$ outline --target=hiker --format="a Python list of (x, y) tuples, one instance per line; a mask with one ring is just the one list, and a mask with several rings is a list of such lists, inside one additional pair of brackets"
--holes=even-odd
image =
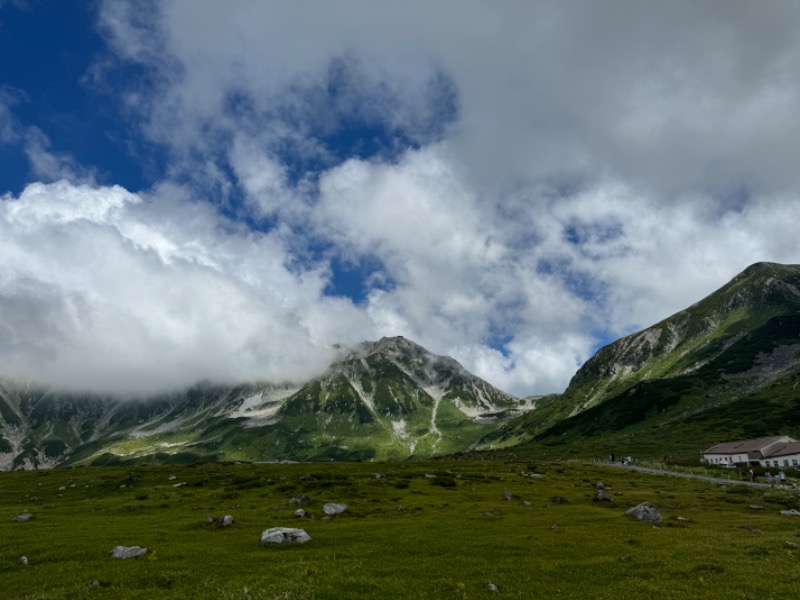
[(611, 455), (611, 461), (609, 461), (613, 464), (615, 461), (615, 453), (612, 452)]
[(773, 482), (773, 478), (771, 473), (770, 471), (766, 471), (765, 474), (766, 482), (772, 487)]
[(782, 487), (783, 487), (785, 483), (785, 474), (782, 468), (779, 472), (778, 476), (781, 488)]
[(751, 478), (751, 482), (755, 482), (756, 474), (754, 468), (751, 467), (749, 471), (750, 476)]

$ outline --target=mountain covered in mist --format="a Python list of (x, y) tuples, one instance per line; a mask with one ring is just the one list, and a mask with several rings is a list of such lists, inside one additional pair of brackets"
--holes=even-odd
[(623, 338), (602, 348), (578, 370), (564, 393), (539, 400), (537, 409), (500, 427), (481, 442), (481, 447), (504, 447), (532, 441), (556, 446), (578, 442), (608, 449), (616, 447), (661, 448), (666, 452), (696, 452), (716, 441), (786, 434), (800, 435), (800, 265), (753, 264), (720, 289), (695, 304), (646, 329)]
[(135, 399), (64, 392), (28, 383), (0, 382), (0, 469), (42, 467), (77, 463), (104, 464), (144, 460), (176, 461), (209, 460), (341, 460), (395, 459), (443, 454), (466, 450), (498, 422), (516, 416), (532, 405), (500, 391), (470, 373), (452, 358), (434, 355), (409, 340), (399, 337), (364, 343), (342, 354), (325, 374), (302, 385), (246, 384), (228, 387), (206, 383), (184, 390)]

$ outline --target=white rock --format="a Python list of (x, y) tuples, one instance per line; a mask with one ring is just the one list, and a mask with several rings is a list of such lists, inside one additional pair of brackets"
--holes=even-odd
[(294, 528), (275, 527), (264, 531), (261, 536), (261, 543), (288, 544), (301, 544), (311, 541), (311, 537), (302, 529)]
[(149, 549), (138, 546), (124, 547), (126, 546), (115, 546), (111, 552), (112, 557), (117, 558), (134, 558), (146, 554)]
[(33, 514), (29, 513), (24, 513), (15, 516), (11, 519), (16, 522), (26, 522), (33, 518)]
[(341, 514), (347, 511), (349, 507), (345, 504), (335, 503), (327, 503), (323, 506), (323, 510), (325, 514), (331, 516)]
[(171, 475), (168, 477), (169, 481), (173, 481), (177, 479), (177, 476), (173, 475)]
[(800, 512), (795, 509), (791, 509), (787, 510), (781, 510), (780, 513), (781, 515), (790, 516), (800, 516)]
[(21, 564), (27, 566), (28, 564), (28, 560), (27, 556), (21, 556), (20, 559)]
[(221, 525), (224, 527), (229, 527), (233, 525), (234, 520), (232, 516), (230, 515), (226, 515), (222, 517), (221, 521)]
[(303, 509), (296, 509), (298, 510), (294, 511), (294, 516), (300, 518), (302, 518), (306, 516), (306, 511)]
[(658, 522), (662, 521), (662, 517), (658, 510), (647, 501), (627, 510), (625, 513), (627, 515), (643, 521)]

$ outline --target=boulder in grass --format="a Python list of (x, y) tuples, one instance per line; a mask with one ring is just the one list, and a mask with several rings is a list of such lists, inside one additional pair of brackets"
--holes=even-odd
[(786, 516), (800, 516), (800, 511), (799, 511), (795, 509), (790, 509), (788, 510), (782, 510), (781, 509), (780, 514)]
[(342, 514), (348, 510), (348, 506), (346, 504), (334, 503), (327, 503), (323, 506), (323, 510), (326, 515), (331, 516)]
[(595, 497), (595, 501), (602, 502), (612, 502), (612, 498), (611, 494), (604, 489), (598, 489)]
[(16, 522), (26, 522), (32, 519), (34, 514), (30, 513), (23, 513), (13, 517), (12, 520)]
[(625, 514), (642, 521), (657, 522), (662, 521), (662, 517), (658, 510), (648, 502), (644, 502), (627, 510)]
[(144, 555), (148, 552), (149, 549), (138, 546), (133, 546), (129, 547), (123, 546), (115, 546), (111, 552), (112, 558), (133, 558)]
[(301, 544), (311, 541), (311, 537), (302, 529), (296, 528), (274, 527), (264, 531), (261, 536), (261, 543), (282, 544)]
[(232, 516), (230, 515), (226, 515), (221, 518), (220, 522), (222, 527), (229, 527), (233, 525), (234, 520)]
[(299, 495), (293, 497), (289, 500), (289, 504), (296, 504), (300, 506), (307, 506), (311, 502), (310, 498), (306, 495)]

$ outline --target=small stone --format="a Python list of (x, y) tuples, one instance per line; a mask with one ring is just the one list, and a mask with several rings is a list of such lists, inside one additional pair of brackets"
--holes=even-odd
[(793, 550), (800, 549), (800, 545), (794, 542), (790, 541), (786, 541), (785, 543), (785, 547)]
[(406, 510), (406, 508), (405, 506), (401, 504), (402, 505), (398, 505), (397, 509), (398, 511), (402, 511)]
[(126, 546), (115, 546), (111, 552), (112, 557), (125, 559), (128, 558), (133, 558), (144, 555), (148, 552), (149, 549), (138, 546), (124, 547)]
[(555, 496), (557, 497), (552, 498), (552, 502), (558, 504), (566, 504), (570, 503), (564, 498), (559, 496)]
[(294, 512), (294, 516), (298, 518), (302, 518), (306, 516), (306, 511), (303, 509), (298, 509)]
[(305, 506), (311, 503), (310, 498), (306, 495), (299, 495), (293, 497), (289, 500), (289, 504), (296, 504), (301, 506)]
[(682, 517), (680, 516), (676, 516), (675, 519), (676, 521), (686, 523), (690, 522), (691, 521), (687, 518)]
[(764, 510), (764, 506), (759, 504), (752, 504), (748, 506), (750, 507), (748, 508), (755, 510)]
[(22, 565), (27, 566), (28, 564), (28, 560), (27, 556), (21, 556), (19, 560)]
[(543, 477), (541, 474), (537, 474), (535, 473), (530, 475), (531, 478), (541, 479)]
[(512, 495), (511, 493), (508, 489), (504, 489), (503, 494), (503, 498), (505, 501), (509, 501), (512, 499)]
[(186, 482), (181, 482), (173, 485), (173, 488), (177, 488), (175, 489), (182, 487), (186, 485)]
[(177, 479), (177, 476), (175, 475), (170, 475), (168, 478), (169, 481), (173, 481)]
[(232, 516), (230, 515), (226, 515), (221, 518), (220, 522), (222, 527), (229, 527), (233, 525), (234, 520)]
[(214, 523), (214, 519), (211, 517), (207, 517), (204, 522), (206, 525), (210, 525)]
[(101, 583), (97, 580), (95, 580), (90, 584), (92, 588), (97, 588), (101, 587)]
[(531, 506), (531, 502), (525, 500), (521, 502), (522, 507), (523, 506), (529, 507)]
[(629, 555), (622, 555), (624, 556), (620, 557), (620, 562), (626, 563), (632, 561), (632, 557)]
[(61, 486), (57, 489), (60, 491), (65, 491), (66, 489), (66, 487), (65, 486)]
[(323, 507), (323, 511), (326, 515), (330, 516), (342, 514), (348, 510), (348, 506), (346, 504), (336, 503), (326, 503)]
[(264, 531), (261, 536), (261, 543), (284, 544), (302, 544), (311, 541), (311, 537), (302, 529), (292, 528), (275, 527)]
[(553, 524), (552, 526), (551, 524), (551, 529), (554, 531), (560, 531), (561, 529), (557, 524)]
[(799, 511), (795, 509), (790, 509), (788, 510), (782, 510), (781, 509), (780, 514), (786, 516), (800, 516), (800, 511)]
[(373, 473), (374, 478), (377, 479), (382, 479), (386, 476), (384, 474), (380, 473)]
[(599, 489), (596, 494), (594, 501), (612, 502), (612, 495), (603, 489)]
[(493, 583), (490, 580), (488, 583), (488, 590), (494, 593), (499, 593), (500, 591), (498, 587)]
[(601, 482), (596, 482), (595, 485), (595, 489), (598, 490), (603, 490), (605, 489), (605, 485)]
[(488, 518), (493, 518), (494, 516), (494, 514), (490, 512), (484, 512), (483, 515), (483, 517)]
[(432, 474), (425, 474), (425, 477), (429, 479), (435, 479), (436, 477), (436, 475)]
[(302, 475), (298, 477), (298, 481), (304, 482), (305, 481), (312, 481), (316, 479), (311, 475)]
[(12, 520), (16, 522), (26, 522), (32, 519), (34, 514), (27, 512), (12, 517)]

